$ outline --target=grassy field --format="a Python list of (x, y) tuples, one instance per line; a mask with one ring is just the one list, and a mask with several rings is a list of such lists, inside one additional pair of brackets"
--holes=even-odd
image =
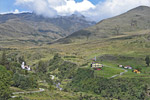
[[(78, 100), (82, 98), (83, 97), (90, 97), (88, 98), (92, 97), (92, 100), (105, 100), (105, 98), (104, 98), (99, 95), (94, 94), (90, 93), (78, 92), (67, 92), (55, 90), (51, 91), (47, 90), (45, 92), (30, 94), (20, 94), (15, 96), (20, 97), (21, 97), (26, 100), (26, 99), (33, 100)], [(83, 99), (81, 100), (85, 100), (87, 99)]]
[[(115, 37), (97, 40), (92, 40), (76, 42), (69, 44), (57, 44), (38, 46), (15, 46), (17, 47), (11, 46), (3, 46), (3, 48), (10, 48), (13, 50), (6, 50), (7, 56), (11, 57), (15, 56), (19, 57), (24, 56), (25, 60), (29, 66), (30, 64), (33, 69), (37, 67), (38, 62), (41, 60), (48, 61), (53, 58), (54, 54), (59, 53), (65, 61), (68, 61), (76, 63), (79, 67), (88, 68), (89, 68), (89, 65), (94, 61), (92, 60), (96, 55), (97, 59), (97, 62), (102, 64), (107, 65), (103, 67), (101, 71), (94, 71), (94, 75), (97, 77), (102, 77), (109, 78), (124, 71), (124, 69), (118, 67), (119, 64), (125, 65), (129, 65), (133, 67), (133, 69), (140, 68), (141, 68), (141, 74), (137, 74), (132, 72), (132, 70), (129, 70), (121, 76), (114, 77), (117, 78), (142, 78), (146, 79), (150, 77), (150, 67), (146, 67), (145, 61), (145, 57), (150, 54), (150, 45), (149, 47), (150, 42), (147, 38), (147, 33), (146, 35), (131, 37), (133, 38), (125, 38), (128, 36)], [(36, 100), (77, 100), (80, 98), (80, 94), (71, 92), (60, 91), (56, 90), (52, 91), (46, 90), (46, 92), (41, 93), (29, 94), (25, 94), (19, 95), (17, 96), (21, 96), (25, 99)], [(62, 84), (65, 88), (66, 84), (70, 81), (67, 80), (64, 80), (63, 79)], [(13, 91), (22, 91), (22, 90), (11, 87)], [(2, 54), (3, 50), (2, 51), (1, 49), (0, 54)], [(39, 86), (43, 85), (40, 82)], [(130, 34), (129, 33), (128, 37), (132, 35)], [(53, 71), (57, 73), (57, 70)], [(43, 86), (47, 88), (47, 85)], [(111, 66), (109, 67), (105, 67), (107, 66)], [(97, 97), (100, 98), (102, 97)], [(99, 99), (102, 100), (104, 99)]]
[[(38, 46), (17, 46), (15, 47), (7, 46), (4, 48), (15, 48), (15, 50), (9, 50), (7, 51), (8, 55), (11, 55), (24, 56), (25, 59), (27, 63), (28, 64), (35, 67), (39, 60), (48, 60), (52, 59), (52, 58), (55, 53), (59, 53), (62, 57), (64, 60), (74, 62), (80, 66), (84, 65), (89, 64), (92, 62), (92, 57), (93, 59), (96, 55), (98, 61), (103, 64), (105, 65), (109, 65), (114, 67), (120, 64), (125, 65), (129, 65), (133, 67), (134, 68), (142, 68), (142, 72), (147, 73), (148, 75), (149, 71), (147, 68), (144, 60), (147, 55), (150, 55), (150, 45), (149, 47), (150, 42), (147, 38), (149, 34), (145, 34), (144, 35), (145, 31), (141, 31), (140, 34), (143, 34), (133, 37), (131, 36), (137, 33), (135, 32), (129, 33), (125, 33), (129, 35), (116, 36), (109, 38), (97, 40), (79, 41), (73, 43), (67, 44), (57, 44)], [(110, 68), (106, 68), (107, 71)], [(118, 70), (116, 70), (116, 73), (118, 73)], [(130, 38), (125, 38), (127, 37), (132, 37)]]
[(95, 71), (95, 73), (94, 73), (96, 77), (102, 77), (109, 78), (113, 76), (114, 75), (120, 74), (120, 73), (125, 71), (122, 69), (113, 68), (107, 67), (103, 67), (101, 71)]

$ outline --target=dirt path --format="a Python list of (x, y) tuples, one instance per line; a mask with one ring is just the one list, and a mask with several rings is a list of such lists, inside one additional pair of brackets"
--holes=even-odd
[[(110, 77), (109, 78), (109, 79), (114, 78), (120, 76), (121, 76), (125, 73), (129, 71), (124, 69), (123, 68), (124, 72), (122, 72), (119, 74), (114, 75)], [(115, 67), (104, 65), (106, 67), (115, 68)], [(119, 69), (121, 68), (117, 68), (115, 69)]]
[(114, 75), (111, 77), (109, 78), (114, 78), (120, 76), (121, 76), (125, 73), (128, 72), (128, 71), (124, 69), (124, 72), (122, 72), (119, 74)]
[[(36, 91), (32, 91), (22, 92), (13, 92), (13, 95), (18, 94), (24, 94), (33, 93), (37, 93), (45, 91), (45, 89), (39, 88), (40, 89)], [(16, 96), (12, 96), (12, 98), (18, 97)]]

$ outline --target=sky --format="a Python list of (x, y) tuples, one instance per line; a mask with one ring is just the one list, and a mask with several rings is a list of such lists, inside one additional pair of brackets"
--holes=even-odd
[(8, 13), (12, 13), (16, 14), (24, 12), (33, 12), (37, 14), (37, 15), (41, 15), (45, 17), (55, 17), (59, 15), (62, 16), (68, 16), (72, 14), (81, 14), (83, 15), (89, 19), (97, 22), (104, 19), (116, 16), (125, 12), (136, 7), (141, 6), (150, 6), (150, 0), (0, 0), (0, 13), (3, 14)]

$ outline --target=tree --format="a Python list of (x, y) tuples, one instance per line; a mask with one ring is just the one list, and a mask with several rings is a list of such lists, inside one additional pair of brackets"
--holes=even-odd
[(145, 60), (147, 65), (148, 67), (150, 62), (149, 56), (146, 56)]
[(0, 100), (8, 100), (11, 96), (10, 86), (12, 82), (12, 77), (10, 76), (12, 76), (9, 72), (4, 66), (0, 66)]
[(47, 68), (48, 66), (47, 62), (41, 60), (41, 62), (40, 60), (36, 69), (37, 72), (46, 73), (47, 72)]
[(89, 38), (91, 34), (91, 33), (87, 33), (86, 35), (87, 39), (87, 42)]
[(26, 65), (26, 62), (24, 58), (24, 56), (20, 56), (18, 59), (18, 61), (21, 65), (23, 61), (24, 62), (25, 62)]
[(5, 66), (7, 62), (6, 53), (4, 50), (2, 56), (1, 61), (1, 65), (4, 65)]
[(36, 76), (28, 75), (29, 76), (25, 75), (27, 76), (23, 75), (19, 74), (20, 73), (15, 73), (13, 76), (13, 86), (18, 87), (22, 89), (36, 88), (37, 88), (38, 84), (37, 83)]
[(62, 57), (57, 53), (56, 53), (53, 58), (54, 60), (59, 59)]
[(120, 27), (121, 26), (117, 25), (114, 30), (115, 30), (117, 35), (118, 35), (120, 31)]

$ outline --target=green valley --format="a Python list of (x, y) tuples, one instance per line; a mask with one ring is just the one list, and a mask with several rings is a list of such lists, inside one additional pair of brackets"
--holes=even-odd
[[(9, 100), (150, 100), (150, 65), (149, 67), (150, 59), (149, 60), (150, 52), (150, 25), (149, 21), (150, 15), (150, 7), (140, 6), (129, 11), (121, 15), (112, 18), (106, 19), (102, 21), (91, 27), (86, 28), (75, 32), (62, 38), (56, 39), (51, 42), (40, 41), (40, 45), (31, 45), (28, 40), (23, 43), (14, 42), (15, 39), (13, 39), (13, 46), (11, 43), (11, 38), (10, 41), (4, 40), (0, 40), (1, 45), (0, 46), (0, 62), (2, 70), (11, 75), (13, 77), (4, 77), (9, 80), (8, 84), (6, 88), (6, 92), (0, 90), (0, 94), (4, 92), (3, 99), (7, 100), (6, 95), (10, 96)], [(92, 63), (96, 63), (104, 65), (98, 70), (90, 67)], [(21, 68), (22, 62), (31, 67), (30, 71)], [(125, 68), (125, 66), (131, 67), (133, 69)], [(23, 93), (14, 94), (17, 92), (25, 92)], [(39, 92), (34, 92), (34, 91), (44, 90)], [(136, 70), (141, 73), (133, 72)], [(124, 66), (124, 68), (118, 66), (120, 65)], [(47, 36), (44, 40), (49, 39)], [(1, 85), (6, 83), (0, 82)], [(7, 92), (10, 90), (12, 92)], [(0, 73), (1, 75), (1, 68)]]

